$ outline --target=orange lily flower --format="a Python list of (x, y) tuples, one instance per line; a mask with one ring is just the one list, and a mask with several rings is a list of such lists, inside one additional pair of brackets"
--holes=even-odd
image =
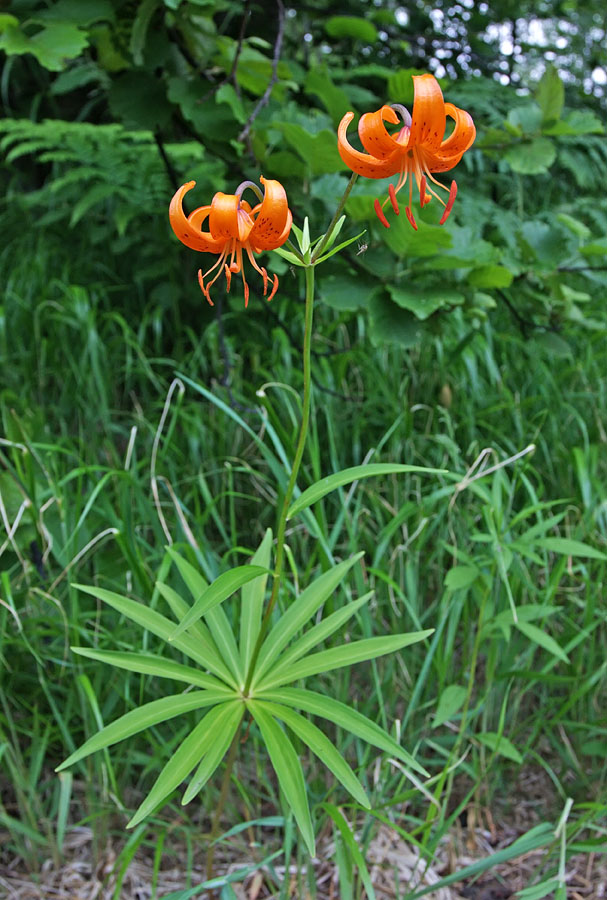
[[(409, 180), (409, 200), (405, 213), (411, 225), (417, 230), (417, 224), (411, 210), (413, 180), (418, 188), (422, 207), (434, 197), (445, 207), (439, 224), (444, 224), (451, 210), (457, 193), (457, 185), (453, 180), (449, 190), (433, 177), (432, 173), (445, 172), (453, 168), (475, 140), (476, 132), (472, 118), (467, 112), (445, 102), (439, 85), (433, 75), (426, 74), (413, 77), (414, 85), (413, 116), (403, 105), (383, 106), (377, 112), (363, 114), (357, 129), (366, 154), (354, 149), (347, 140), (347, 129), (355, 114), (349, 111), (342, 119), (338, 129), (338, 150), (343, 161), (351, 170), (365, 177), (377, 179), (399, 175), (396, 187), (390, 184), (388, 196), (381, 205), (376, 198), (374, 206), (377, 216), (385, 227), (391, 227), (382, 209), (389, 200), (396, 215), (400, 213), (396, 196)], [(393, 135), (387, 131), (384, 122), (398, 124), (402, 118), (401, 129)], [(447, 115), (455, 121), (454, 129), (448, 137), (444, 138)], [(445, 201), (429, 183), (449, 193)]]
[[(169, 215), (171, 227), (180, 241), (191, 249), (218, 254), (220, 258), (203, 274), (199, 269), (198, 278), (202, 291), (210, 305), (214, 305), (210, 296), (210, 289), (219, 276), (224, 272), (229, 292), (232, 274), (241, 274), (244, 288), (245, 308), (248, 304), (249, 287), (245, 278), (243, 266), (243, 250), (256, 271), (262, 276), (265, 296), (268, 288), (268, 274), (265, 268), (259, 266), (253, 255), (278, 248), (288, 239), (292, 224), (292, 217), (284, 188), (277, 180), (265, 180), (262, 175), (260, 180), (265, 189), (264, 194), (254, 182), (244, 181), (232, 196), (218, 191), (214, 196), (210, 205), (199, 207), (186, 217), (182, 205), (184, 195), (196, 185), (194, 181), (186, 183), (177, 190), (170, 204)], [(255, 193), (259, 201), (254, 207), (241, 197), (247, 187)], [(272, 287), (268, 300), (272, 299), (278, 289), (278, 277), (274, 274)], [(210, 231), (202, 231), (202, 225), (208, 217)], [(206, 286), (203, 280), (217, 269), (210, 282)]]

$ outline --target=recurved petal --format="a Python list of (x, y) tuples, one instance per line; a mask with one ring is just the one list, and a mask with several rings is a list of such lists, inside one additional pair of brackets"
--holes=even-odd
[(338, 128), (338, 151), (345, 165), (357, 174), (374, 179), (379, 179), (392, 176), (400, 172), (400, 155), (395, 153), (386, 159), (380, 159), (367, 153), (359, 151), (352, 147), (347, 138), (347, 129), (354, 117), (354, 112), (348, 112), (343, 117)]
[(416, 146), (433, 151), (439, 148), (444, 137), (446, 121), (445, 105), (441, 89), (433, 75), (429, 74), (418, 76), (413, 76), (414, 86), (414, 101), (409, 142), (410, 147)]
[(384, 120), (396, 125), (400, 121), (397, 114), (389, 105), (385, 105), (375, 112), (362, 114), (359, 122), (358, 131), (363, 147), (372, 156), (381, 160), (386, 159), (396, 152), (401, 152), (406, 144), (398, 141), (394, 136), (390, 135), (384, 125)]
[(212, 236), (217, 239), (222, 239), (224, 242), (229, 239), (235, 239), (243, 243), (248, 239), (253, 223), (251, 217), (245, 209), (240, 207), (240, 198), (236, 195), (229, 195), (218, 191), (213, 197), (209, 219), (209, 225)]
[(440, 155), (445, 157), (449, 156), (462, 155), (473, 144), (476, 134), (476, 130), (471, 116), (464, 110), (458, 108), (450, 103), (445, 103), (445, 111), (447, 115), (454, 119), (455, 124), (454, 129), (451, 135), (441, 143), (440, 150)]
[[(287, 196), (283, 186), (279, 181), (268, 179), (268, 181), (262, 175), (260, 179), (265, 189), (263, 201), (256, 209), (258, 210), (249, 236), (252, 244), (263, 249), (273, 249), (285, 242), (289, 234), (292, 222), (292, 217), (288, 207)], [(287, 223), (289, 223), (286, 233), (283, 237)]]
[(201, 232), (200, 227), (211, 207), (201, 207), (187, 219), (182, 206), (183, 196), (195, 186), (195, 182), (191, 181), (181, 186), (171, 200), (169, 211), (170, 224), (174, 232), (181, 242), (192, 249), (203, 252), (221, 253), (226, 240), (217, 240), (208, 232)]
[(292, 225), (292, 215), (290, 210), (288, 210), (287, 220), (281, 234), (277, 236), (273, 236), (266, 238), (260, 235), (253, 239), (253, 232), (250, 245), (254, 253), (259, 253), (265, 250), (272, 250), (281, 246), (285, 243), (289, 236)]

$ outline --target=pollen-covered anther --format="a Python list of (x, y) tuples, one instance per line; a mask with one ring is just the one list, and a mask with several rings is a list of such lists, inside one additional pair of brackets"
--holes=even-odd
[(428, 203), (430, 202), (430, 195), (426, 196), (426, 190), (427, 180), (425, 175), (423, 175), (420, 180), (419, 190), (420, 194), (420, 204), (422, 208)]
[(449, 198), (446, 205), (442, 216), (439, 222), (440, 225), (444, 224), (448, 217), (454, 204), (457, 194), (457, 185), (455, 181), (452, 181), (449, 194)]
[(264, 266), (263, 268), (262, 266), (261, 270), (263, 278), (263, 296), (265, 297), (267, 293), (268, 283), (268, 276), (267, 271)]
[(243, 280), (244, 290), (245, 309), (247, 308), (249, 299), (249, 287), (247, 282)]
[(278, 276), (274, 274), (274, 281), (272, 289), (270, 294), (267, 299), (268, 303), (272, 300), (278, 289), (279, 283)]
[(393, 209), (396, 215), (399, 215), (400, 211), (396, 195), (396, 191), (393, 184), (390, 184), (388, 190), (389, 198)]
[(417, 224), (410, 207), (408, 205), (404, 211), (409, 222), (416, 231), (418, 230)]
[(374, 209), (377, 216), (380, 221), (385, 228), (390, 228), (390, 224), (387, 220), (380, 203), (377, 197), (374, 202)]
[(232, 272), (226, 263), (224, 269), (226, 280), (226, 284), (227, 292), (229, 293), (231, 285)]

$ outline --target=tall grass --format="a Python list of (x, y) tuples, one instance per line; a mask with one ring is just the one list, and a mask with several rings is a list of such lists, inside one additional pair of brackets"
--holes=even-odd
[[(390, 460), (448, 469), (450, 474), (433, 480), (410, 475), (366, 481), (328, 496), (314, 508), (320, 534), (296, 525), (288, 536), (289, 551), (307, 579), (333, 559), (366, 550), (355, 591), (376, 590), (376, 599), (353, 619), (361, 635), (434, 627), (434, 637), (410, 650), (319, 682), (319, 686), (402, 736), (433, 776), (423, 795), (413, 788), (396, 765), (335, 728), (332, 737), (357, 770), (374, 804), (367, 818), (349, 809), (365, 844), (374, 819), (393, 823), (430, 858), (442, 836), (470, 804), (489, 809), (518, 799), (511, 786), (522, 770), (545, 772), (554, 793), (547, 807), (555, 824), (568, 797), (573, 800), (566, 834), (590, 851), (604, 836), (606, 762), (607, 467), (605, 445), (607, 349), (602, 334), (574, 341), (575, 354), (556, 365), (500, 316), (474, 330), (454, 313), (452, 335), (410, 351), (370, 345), (363, 315), (348, 321), (322, 306), (316, 316), (313, 425), (299, 485), (362, 461)], [(143, 299), (131, 315), (124, 293), (79, 277), (76, 265), (49, 252), (49, 242), (39, 241), (34, 257), (12, 252), (13, 263), (0, 319), (0, 347), (4, 359), (0, 442), (1, 597), (0, 765), (7, 792), (0, 819), (10, 836), (2, 851), (20, 855), (33, 871), (49, 853), (59, 861), (66, 832), (77, 822), (92, 822), (99, 847), (110, 829), (119, 829), (182, 733), (159, 728), (79, 764), (71, 775), (52, 776), (52, 768), (104, 723), (142, 700), (160, 696), (161, 687), (147, 677), (109, 670), (69, 653), (70, 644), (129, 649), (140, 639), (128, 622), (73, 590), (70, 583), (95, 581), (158, 605), (153, 586), (169, 541), (196, 547), (209, 576), (248, 557), (272, 522), (269, 500), (285, 489), (285, 458), (292, 458), (299, 414), (298, 345), (302, 316), (295, 282), (270, 307), (225, 308), (220, 323), (192, 309), (179, 329), (157, 298)], [(254, 727), (235, 774), (230, 823), (259, 819), (282, 809), (277, 787), (259, 764)], [(192, 836), (207, 829), (217, 790), (210, 786), (199, 809), (164, 808), (149, 827), (164, 830), (172, 820)], [(308, 760), (308, 782), (321, 828), (336, 822), (320, 804), (341, 804), (341, 792)], [(338, 854), (344, 874), (353, 858), (344, 839)]]

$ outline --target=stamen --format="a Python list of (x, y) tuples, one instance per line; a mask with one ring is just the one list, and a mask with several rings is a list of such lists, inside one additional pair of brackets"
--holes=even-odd
[(263, 296), (265, 297), (267, 293), (268, 281), (268, 275), (266, 270), (265, 267), (262, 267), (263, 283), (264, 287), (263, 292)]
[(211, 306), (214, 306), (209, 293), (209, 289), (204, 286), (203, 276), (201, 268), (198, 271), (198, 278), (199, 284), (204, 295)]
[(247, 308), (249, 299), (249, 287), (243, 276), (244, 293), (245, 305), (245, 309)]
[[(273, 298), (278, 288), (279, 284), (278, 276), (274, 274), (274, 284), (270, 294), (267, 299), (269, 303)], [(265, 296), (265, 291), (264, 294)]]
[(418, 227), (415, 219), (409, 206), (407, 206), (405, 210), (406, 216), (408, 220), (412, 226), (417, 232), (418, 228)]
[(389, 197), (393, 209), (396, 215), (399, 215), (399, 207), (398, 202), (396, 196), (396, 192), (393, 184), (390, 184), (388, 189)]
[(386, 218), (380, 203), (377, 197), (374, 202), (374, 206), (375, 212), (378, 218), (384, 227), (390, 228), (390, 225)]
[(232, 272), (231, 271), (231, 270), (226, 263), (223, 269), (225, 269), (225, 273), (227, 288), (227, 292), (229, 293), (231, 285)]
[(231, 261), (229, 268), (231, 273), (236, 274), (240, 271), (240, 268), (237, 262), (233, 261)]
[(429, 195), (426, 199), (426, 187), (427, 183), (426, 176), (422, 175), (420, 182), (419, 188), (420, 194), (420, 202), (422, 209), (425, 204), (430, 202), (430, 198)]
[(447, 203), (443, 214), (439, 222), (440, 225), (444, 224), (450, 213), (455, 201), (457, 193), (457, 185), (455, 181), (452, 181), (449, 193), (449, 198)]

